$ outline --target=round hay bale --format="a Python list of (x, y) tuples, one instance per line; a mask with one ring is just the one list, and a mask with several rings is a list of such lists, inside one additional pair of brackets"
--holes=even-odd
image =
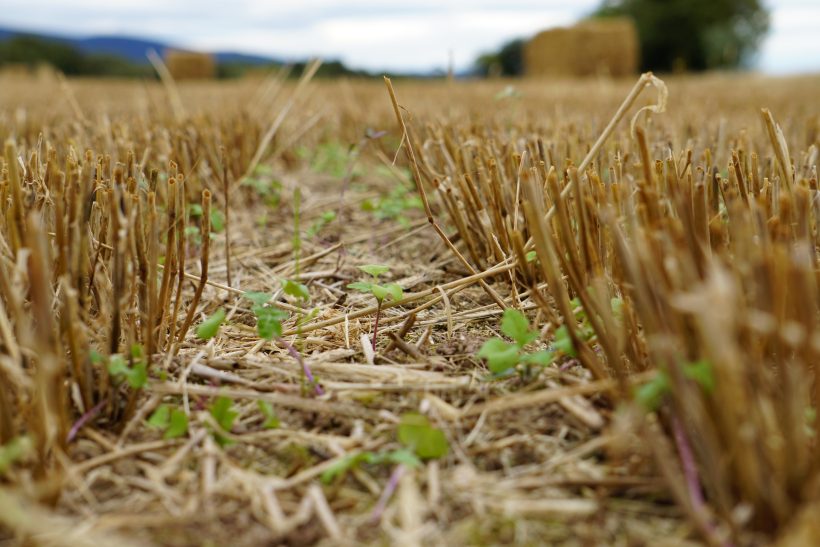
[(525, 44), (524, 51), (525, 75), (537, 77), (566, 77), (599, 76), (622, 77), (636, 74), (638, 67), (639, 45), (636, 27), (630, 18), (607, 18), (586, 20), (572, 27), (548, 29), (538, 34)]
[(168, 69), (172, 76), (175, 80), (196, 79), (211, 79), (215, 77), (216, 73), (216, 64), (212, 55), (204, 53), (191, 52), (175, 50), (167, 50), (165, 53), (165, 62)]

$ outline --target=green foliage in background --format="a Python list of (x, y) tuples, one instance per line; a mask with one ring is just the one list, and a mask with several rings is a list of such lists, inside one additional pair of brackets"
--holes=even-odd
[(761, 0), (605, 0), (592, 17), (627, 16), (633, 19), (637, 27), (641, 51), (641, 69), (665, 72), (679, 70), (700, 70), (733, 68), (747, 65), (769, 28), (769, 14)]
[(488, 76), (519, 76), (523, 74), (524, 70), (523, 55), (524, 39), (515, 39), (504, 43), (498, 51), (482, 54), (476, 61), (476, 71), (479, 75)]
[(29, 35), (18, 35), (0, 43), (0, 66), (11, 64), (28, 66), (32, 68), (42, 65), (49, 65), (67, 75), (83, 75), (129, 77), (154, 77), (153, 68), (149, 65), (138, 65), (116, 55), (87, 54), (68, 44)]

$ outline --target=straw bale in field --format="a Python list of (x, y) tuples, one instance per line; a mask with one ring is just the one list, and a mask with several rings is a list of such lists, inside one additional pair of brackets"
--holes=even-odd
[(174, 79), (178, 80), (187, 79), (210, 79), (215, 77), (216, 71), (216, 64), (212, 55), (204, 53), (189, 52), (174, 50), (169, 50), (165, 52), (165, 62), (167, 67)]
[(32, 75), (32, 69), (29, 65), (22, 63), (8, 63), (0, 66), (0, 76), (9, 77), (28, 77)]
[(630, 18), (612, 18), (606, 19), (584, 21), (572, 27), (549, 29), (538, 34), (524, 45), (524, 66), (526, 75), (539, 77), (550, 76), (574, 76), (607, 75), (614, 77), (633, 75), (638, 69), (639, 46), (636, 27)]

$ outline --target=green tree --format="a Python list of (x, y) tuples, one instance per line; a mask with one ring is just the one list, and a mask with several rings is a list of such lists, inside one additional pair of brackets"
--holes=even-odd
[(55, 40), (51, 40), (28, 35), (18, 35), (0, 43), (0, 66), (8, 64), (18, 64), (33, 67), (42, 64), (50, 65), (65, 74), (73, 76), (80, 75), (114, 76), (123, 77), (137, 76), (153, 78), (153, 69), (148, 65), (138, 65), (120, 56), (103, 54), (86, 54), (68, 44)]
[(677, 70), (701, 70), (721, 68), (733, 68), (747, 65), (769, 27), (769, 15), (761, 0), (604, 0), (602, 5), (592, 17), (627, 16), (633, 18), (637, 27), (641, 49), (641, 63), (644, 70), (668, 71)]
[(46, 63), (51, 65), (68, 75), (74, 75), (83, 73), (85, 59), (81, 52), (70, 46), (56, 41), (44, 40), (33, 36), (21, 35), (0, 43), (0, 65), (13, 63), (34, 66), (41, 63)]
[(525, 41), (522, 39), (515, 39), (504, 44), (498, 51), (481, 55), (476, 62), (476, 68), (478, 73), (485, 76), (491, 75), (506, 76), (519, 76), (523, 74), (523, 48)]

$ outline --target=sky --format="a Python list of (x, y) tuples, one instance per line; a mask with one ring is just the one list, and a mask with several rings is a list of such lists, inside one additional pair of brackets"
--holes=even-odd
[[(0, 26), (77, 36), (121, 35), (162, 40), (177, 46), (208, 51), (234, 51), (297, 60), (310, 56), (341, 60), (352, 67), (378, 71), (426, 72), (447, 67), (451, 55), (457, 70), (466, 70), (480, 53), (493, 50), (508, 39), (530, 35), (550, 26), (568, 25), (598, 6), (599, 0), (335, 0), (98, 0), (3, 0)], [(763, 72), (777, 74), (820, 72), (820, 0), (763, 0), (771, 11), (771, 27), (754, 67)]]

